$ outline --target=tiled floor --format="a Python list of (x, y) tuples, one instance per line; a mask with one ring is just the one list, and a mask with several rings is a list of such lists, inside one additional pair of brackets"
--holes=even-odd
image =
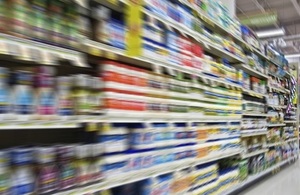
[(240, 195), (300, 195), (300, 162), (298, 159), (298, 161), (291, 165), (283, 169), (278, 173), (272, 176), (268, 177), (254, 185), (250, 186), (247, 190), (239, 194)]

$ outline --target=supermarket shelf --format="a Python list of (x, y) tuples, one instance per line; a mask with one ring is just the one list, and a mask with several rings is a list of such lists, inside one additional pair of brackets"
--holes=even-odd
[(219, 85), (223, 86), (227, 88), (236, 89), (241, 89), (240, 85), (230, 82), (223, 78), (218, 78), (210, 76), (204, 74), (199, 70), (188, 67), (182, 66), (177, 64), (173, 64), (166, 61), (160, 61), (156, 59), (152, 59), (147, 57), (131, 57), (127, 56), (124, 50), (90, 40), (84, 40), (83, 43), (84, 51), (94, 56), (103, 57), (113, 60), (118, 60), (127, 63), (133, 64), (144, 67), (152, 67), (155, 71), (158, 69), (164, 68), (171, 72), (177, 71), (200, 77), (204, 83), (214, 85)]
[(275, 109), (276, 110), (280, 110), (286, 108), (286, 106), (274, 105), (269, 104), (268, 107), (271, 108)]
[(0, 130), (22, 130), (41, 129), (60, 129), (77, 128), (81, 127), (81, 124), (76, 121), (8, 121), (4, 122), (0, 122)]
[(197, 166), (203, 164), (204, 164), (215, 161), (226, 158), (231, 157), (237, 155), (238, 155), (242, 152), (241, 151), (237, 151), (235, 152), (231, 152), (226, 154), (226, 153), (222, 155), (219, 155), (214, 157), (210, 157), (204, 158), (200, 160), (196, 160), (194, 164), (193, 162), (193, 166)]
[(85, 62), (85, 58), (83, 53), (68, 49), (38, 42), (9, 35), (0, 33), (0, 57), (7, 60), (12, 61), (22, 62), (30, 64), (54, 65), (58, 65), (60, 60), (65, 60), (70, 61), (74, 65), (80, 67), (87, 67), (87, 63)]
[(286, 124), (284, 123), (280, 123), (282, 124), (268, 124), (268, 127), (279, 127), (286, 126)]
[[(77, 189), (71, 190), (64, 192), (54, 194), (57, 195), (79, 195), (93, 193), (103, 190), (135, 182), (162, 175), (190, 168), (191, 166), (195, 166), (222, 159), (226, 158), (240, 154), (240, 150), (236, 152), (232, 152), (229, 154), (222, 155), (217, 157), (214, 157), (204, 158), (200, 160), (199, 159), (193, 160), (191, 159), (187, 160), (183, 160), (180, 162), (176, 162), (170, 163), (166, 165), (153, 167), (146, 170), (138, 171), (132, 172), (134, 173), (129, 173), (121, 174), (118, 178), (112, 179), (108, 181), (105, 181), (99, 184), (95, 184), (90, 186)], [(122, 178), (121, 180), (119, 179)]]
[(125, 116), (123, 111), (108, 111), (102, 116), (89, 116), (80, 120), (81, 123), (85, 123), (92, 122), (97, 123), (120, 122), (139, 122), (143, 123), (152, 122), (193, 122), (214, 123), (219, 122), (240, 122), (241, 119), (241, 115), (237, 116), (203, 116), (192, 113), (187, 114), (187, 113), (180, 114), (174, 113), (159, 113), (147, 112), (149, 113), (143, 112), (129, 112), (131, 111), (126, 112)]
[(169, 113), (169, 116), (164, 118), (159, 118), (155, 113), (151, 113), (152, 117), (144, 115), (140, 113), (135, 113), (135, 114), (128, 112), (125, 117), (123, 112), (116, 112), (100, 116), (82, 116), (75, 120), (50, 120), (44, 121), (40, 120), (36, 121), (28, 120), (30, 121), (19, 121), (7, 120), (0, 123), (0, 130), (24, 130), (29, 129), (27, 130), (34, 129), (60, 129), (77, 128), (82, 127), (82, 123), (103, 123), (124, 122), (135, 123), (133, 122), (148, 123), (160, 122), (165, 123), (182, 123), (201, 122), (205, 123), (228, 122), (240, 122), (241, 117), (211, 116), (206, 116), (195, 118), (195, 116), (188, 117), (181, 114), (176, 115), (176, 114)]
[(249, 153), (245, 154), (242, 154), (241, 157), (243, 159), (249, 158), (266, 152), (269, 150), (264, 149), (262, 150), (261, 150)]
[(243, 88), (242, 90), (243, 94), (250, 95), (250, 96), (262, 99), (266, 97), (266, 95), (256, 92), (252, 90), (246, 89)]
[(241, 115), (245, 116), (254, 117), (268, 117), (269, 115), (270, 114), (256, 113), (244, 113)]
[(267, 129), (256, 129), (252, 130), (241, 130), (241, 135), (239, 136), (244, 137), (249, 137), (262, 135), (266, 135), (267, 133)]
[(286, 143), (293, 142), (298, 140), (298, 138), (291, 138), (293, 139), (289, 139), (285, 141)]
[[(190, 3), (186, 0), (180, 0), (182, 3), (196, 11), (201, 19), (207, 27), (208, 27), (216, 32), (216, 31), (226, 35), (230, 34), (231, 36), (234, 40), (237, 43), (245, 49), (249, 51), (253, 52), (263, 59), (268, 61), (272, 63), (274, 63), (270, 58), (265, 55), (260, 51), (252, 46), (246, 42), (239, 36), (235, 34), (231, 33), (228, 33), (228, 29), (227, 29), (217, 22), (211, 19), (199, 10), (200, 9)], [(277, 66), (279, 65), (277, 64), (276, 64)]]
[(267, 146), (268, 148), (282, 145), (284, 143), (282, 142), (275, 142), (277, 143), (273, 143), (267, 144)]
[(214, 43), (201, 37), (197, 32), (192, 30), (177, 22), (170, 20), (166, 20), (166, 19), (159, 16), (144, 8), (143, 12), (147, 15), (160, 21), (166, 25), (166, 26), (171, 27), (179, 31), (183, 34), (189, 36), (200, 43), (204, 48), (205, 51), (210, 53), (219, 57), (226, 58), (229, 62), (233, 63), (240, 62), (244, 62), (244, 60), (229, 52), (225, 50), (221, 47)]
[(298, 121), (294, 120), (287, 121), (289, 120), (283, 122), (287, 123), (285, 124), (293, 124), (298, 123), (296, 122)]
[(286, 94), (290, 93), (288, 92), (290, 91), (283, 88), (277, 88), (269, 86), (268, 87), (271, 92), (276, 92)]
[(237, 66), (237, 67), (250, 75), (254, 76), (261, 79), (268, 79), (268, 75), (262, 73), (256, 70), (255, 70), (248, 65), (242, 64), (238, 65)]
[(220, 194), (225, 195), (230, 195), (237, 191), (242, 189), (248, 185), (261, 178), (265, 176), (275, 170), (287, 164), (292, 162), (294, 159), (294, 157), (292, 157), (279, 163), (255, 175), (250, 176), (244, 181), (236, 185), (222, 193)]

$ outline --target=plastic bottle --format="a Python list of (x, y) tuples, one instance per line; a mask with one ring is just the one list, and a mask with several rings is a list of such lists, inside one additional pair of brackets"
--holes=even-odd
[(15, 81), (15, 85), (13, 89), (13, 95), (12, 99), (13, 99), (14, 112), (16, 115), (17, 120), (28, 120), (32, 119), (33, 114), (35, 110), (34, 104), (35, 102), (35, 97), (32, 85), (33, 80), (33, 76), (31, 72), (27, 71), (18, 70), (15, 74), (16, 77), (14, 81)]
[(33, 150), (28, 148), (23, 148), (25, 149), (13, 149), (11, 152), (11, 163), (13, 167), (13, 169), (11, 179), (11, 190), (10, 194), (13, 195), (30, 195), (34, 193), (35, 189), (35, 179), (32, 167), (33, 157)]
[(7, 120), (5, 119), (9, 118), (10, 104), (10, 92), (8, 86), (8, 69), (3, 67), (0, 67), (0, 120)]
[(47, 16), (46, 12), (47, 6), (47, 1), (45, 0), (32, 0), (31, 5), (30, 13), (29, 17), (32, 18), (29, 20), (30, 24), (31, 32), (31, 36), (34, 40), (43, 41), (47, 40), (48, 36), (46, 28), (47, 24)]
[(75, 103), (76, 109), (76, 114), (79, 115), (86, 115), (90, 113), (91, 112), (89, 99), (90, 95), (90, 82), (89, 75), (80, 74), (74, 76), (74, 86), (73, 95)]
[(16, 36), (21, 37), (27, 37), (29, 34), (29, 27), (28, 22), (29, 10), (28, 5), (29, 7), (27, 0), (8, 0), (8, 20), (9, 24), (8, 26), (10, 29), (10, 33)]
[(38, 68), (37, 83), (37, 88), (38, 86), (37, 93), (37, 110), (38, 118), (41, 119), (53, 119), (55, 113), (56, 107), (55, 103), (56, 103), (55, 99), (54, 84), (54, 77), (53, 79), (54, 73), (54, 68), (50, 67), (43, 66)]
[(58, 188), (58, 171), (57, 167), (55, 163), (55, 148), (53, 147), (42, 147), (36, 149), (36, 161), (38, 165), (37, 168), (38, 168), (36, 181), (37, 185), (37, 190), (35, 191), (39, 194), (46, 194), (55, 192)]
[(76, 174), (77, 172), (76, 178), (77, 182), (76, 182), (78, 186), (82, 186), (88, 183), (90, 179), (89, 176), (90, 178), (88, 167), (89, 169), (88, 159), (87, 159), (90, 155), (91, 150), (90, 149), (89, 145), (80, 145), (75, 148), (76, 158), (76, 170), (77, 168)]
[(9, 160), (8, 155), (6, 151), (1, 151), (0, 154), (0, 194), (3, 195), (10, 195), (9, 188), (10, 190), (10, 176), (11, 174), (10, 169), (8, 163)]
[(8, 20), (7, 16), (8, 12), (7, 5), (8, 7), (7, 0), (0, 0), (0, 32), (2, 33), (6, 33), (7, 31)]
[(66, 190), (76, 186), (76, 168), (74, 162), (74, 145), (58, 145), (56, 149), (57, 157), (57, 161), (59, 172), (59, 190)]
[(90, 148), (91, 152), (89, 160), (89, 165), (88, 169), (90, 177), (90, 179), (89, 183), (96, 183), (100, 181), (102, 177), (102, 171), (101, 166), (102, 168), (102, 162), (100, 156), (103, 152), (103, 146), (101, 143), (97, 143), (95, 144), (90, 144)]
[(57, 91), (58, 89), (57, 96), (57, 112), (60, 117), (60, 119), (67, 119), (74, 115), (73, 101), (71, 91), (71, 84), (72, 78), (70, 77), (58, 77), (57, 80)]

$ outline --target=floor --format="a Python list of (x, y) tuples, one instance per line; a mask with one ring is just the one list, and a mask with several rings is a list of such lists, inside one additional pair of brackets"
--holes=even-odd
[(267, 177), (266, 178), (251, 186), (246, 190), (240, 193), (239, 195), (300, 195), (300, 160), (299, 160), (289, 166), (282, 169), (281, 171), (274, 175)]

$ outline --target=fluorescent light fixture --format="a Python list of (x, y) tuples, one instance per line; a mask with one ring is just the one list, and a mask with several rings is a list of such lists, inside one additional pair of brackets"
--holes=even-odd
[(285, 35), (285, 30), (282, 28), (278, 29), (274, 29), (272, 30), (262, 31), (256, 32), (256, 35), (260, 38), (273, 37)]
[(300, 57), (300, 54), (289, 54), (284, 56), (286, 57), (284, 58), (295, 58)]

